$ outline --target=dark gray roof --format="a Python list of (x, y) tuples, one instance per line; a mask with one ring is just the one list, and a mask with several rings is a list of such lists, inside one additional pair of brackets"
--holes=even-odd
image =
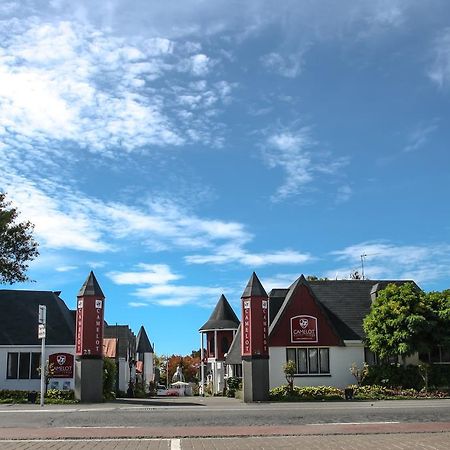
[(77, 296), (79, 297), (84, 296), (95, 296), (100, 297), (104, 299), (105, 297), (97, 281), (93, 272), (94, 271), (91, 271), (86, 280), (82, 286)]
[[(286, 295), (285, 299), (296, 287), (299, 283), (303, 283), (307, 284), (319, 304), (325, 312), (334, 328), (342, 340), (360, 340), (364, 338), (364, 332), (362, 326), (364, 317), (369, 313), (372, 301), (371, 294), (375, 293), (375, 286), (378, 285), (377, 290), (382, 289), (391, 283), (399, 285), (409, 282), (415, 284), (413, 281), (403, 280), (325, 280), (309, 281), (300, 278), (293, 283)], [(282, 306), (278, 306), (283, 290), (276, 290), (278, 295), (275, 299), (278, 308), (275, 313), (276, 315)]]
[(46, 305), (47, 311), (46, 345), (75, 345), (75, 323), (73, 311), (69, 310), (63, 300), (52, 291), (5, 290), (0, 290), (0, 345), (40, 345), (41, 341), (38, 337), (38, 309), (39, 305)]
[(145, 330), (143, 326), (141, 326), (136, 339), (136, 353), (154, 353), (154, 351)]
[(222, 294), (216, 306), (207, 322), (198, 330), (201, 331), (212, 330), (219, 329), (237, 329), (240, 322), (233, 310), (231, 306), (223, 294)]
[(114, 338), (118, 339), (118, 357), (126, 358), (130, 357), (134, 358), (136, 350), (136, 338), (134, 334), (128, 325), (105, 325), (104, 332), (104, 338)]
[(239, 364), (242, 362), (241, 349), (241, 324), (240, 324), (234, 337), (227, 354), (225, 358), (225, 363), (228, 364)]
[(290, 289), (286, 288), (287, 289), (272, 289), (269, 294), (269, 325), (271, 324), (277, 313), (281, 307), (286, 296)]
[(267, 294), (256, 274), (257, 273), (253, 272), (245, 289), (241, 297), (241, 298), (252, 297), (252, 296), (259, 297), (267, 297)]

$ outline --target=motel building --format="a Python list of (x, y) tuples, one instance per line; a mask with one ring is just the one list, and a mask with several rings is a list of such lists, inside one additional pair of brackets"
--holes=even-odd
[[(223, 369), (225, 381), (228, 376), (243, 376), (244, 401), (266, 400), (268, 390), (286, 384), (283, 366), (288, 360), (294, 361), (296, 366), (294, 384), (298, 386), (309, 386), (328, 385), (343, 388), (356, 382), (349, 369), (355, 362), (360, 368), (365, 361), (369, 364), (376, 363), (375, 355), (364, 346), (363, 318), (369, 313), (372, 301), (377, 297), (377, 293), (391, 283), (400, 284), (408, 282), (404, 280), (331, 280), (309, 281), (302, 275), (288, 288), (272, 289), (268, 295), (257, 276), (253, 273), (241, 297), (241, 324), (233, 329), (234, 338), (224, 358), (225, 369), (217, 365), (217, 361), (221, 361), (220, 344), (221, 329), (214, 320), (215, 312), (199, 332), (208, 334), (206, 350), (207, 362), (216, 361), (210, 368), (215, 393), (221, 392), (223, 387), (221, 375)], [(417, 356), (406, 359), (407, 364), (419, 363)], [(222, 296), (216, 309), (223, 303)], [(228, 317), (231, 312), (227, 310)]]
[[(45, 346), (46, 358), (53, 367), (54, 373), (48, 386), (49, 389), (75, 390), (76, 366), (83, 357), (92, 361), (96, 359), (101, 363), (103, 357), (112, 358), (116, 363), (118, 376), (116, 389), (126, 392), (131, 379), (143, 381), (146, 385), (154, 379), (153, 349), (143, 326), (136, 337), (127, 325), (119, 325), (109, 326), (104, 320), (105, 297), (92, 271), (82, 286), (77, 296), (77, 310), (70, 310), (60, 296), (61, 291), (0, 290), (0, 390), (13, 390), (40, 391), (41, 339), (38, 338), (38, 315), (39, 305), (46, 305), (46, 341)], [(103, 373), (101, 369), (94, 378), (101, 378)], [(89, 371), (80, 373), (86, 375), (89, 379)]]

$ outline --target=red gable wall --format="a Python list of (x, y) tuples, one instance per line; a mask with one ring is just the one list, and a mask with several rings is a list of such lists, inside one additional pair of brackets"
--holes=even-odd
[[(328, 319), (313, 297), (307, 286), (301, 283), (294, 292), (289, 303), (283, 312), (276, 325), (269, 337), (269, 346), (279, 346), (283, 347), (290, 346), (336, 346), (343, 345), (342, 341), (332, 328)], [(317, 318), (317, 334), (318, 342), (311, 343), (305, 342), (291, 342), (291, 318), (299, 315), (313, 316)]]

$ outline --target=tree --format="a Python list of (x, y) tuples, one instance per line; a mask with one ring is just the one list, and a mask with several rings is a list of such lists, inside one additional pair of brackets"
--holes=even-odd
[(26, 274), (28, 267), (28, 262), (38, 256), (38, 245), (32, 236), (34, 226), (30, 221), (20, 222), (17, 220), (19, 214), (16, 208), (12, 207), (10, 202), (7, 201), (4, 193), (0, 192), (0, 284), (19, 282), (23, 282), (29, 280)]
[(408, 356), (416, 352), (427, 352), (433, 344), (429, 339), (433, 328), (432, 313), (427, 296), (412, 283), (406, 283), (402, 285), (390, 284), (380, 292), (372, 305), (370, 313), (364, 318), (363, 325), (367, 342), (371, 351), (383, 358), (399, 355)]
[(293, 390), (293, 384), (294, 376), (296, 372), (296, 365), (294, 361), (290, 360), (289, 360), (284, 364), (283, 365), (283, 371), (285, 375), (287, 383), (288, 383), (289, 390), (292, 394)]
[(306, 278), (307, 281), (327, 281), (330, 280), (326, 277), (319, 277), (315, 275), (307, 275)]

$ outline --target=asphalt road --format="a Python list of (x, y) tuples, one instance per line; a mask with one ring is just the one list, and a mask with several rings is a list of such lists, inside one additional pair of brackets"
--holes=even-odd
[(311, 424), (417, 423), (450, 422), (450, 400), (445, 399), (439, 400), (355, 402), (274, 403), (246, 404), (234, 399), (220, 398), (194, 398), (139, 401), (128, 401), (91, 405), (47, 405), (42, 408), (37, 405), (0, 405), (0, 429), (4, 428), (103, 427), (163, 427), (266, 426), (304, 425)]

